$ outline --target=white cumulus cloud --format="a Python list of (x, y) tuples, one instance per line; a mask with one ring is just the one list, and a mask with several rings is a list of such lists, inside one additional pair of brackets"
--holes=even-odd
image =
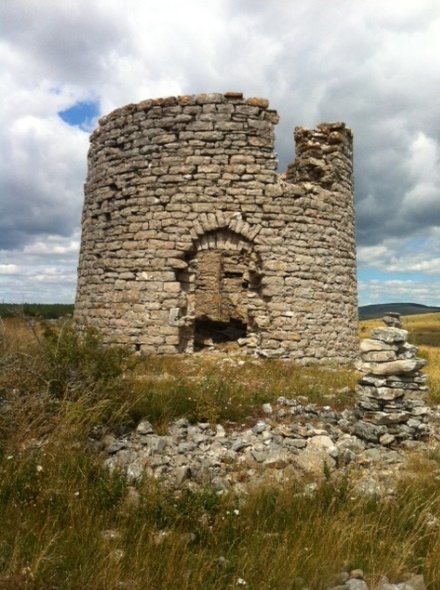
[[(280, 171), (294, 158), (293, 129), (295, 125), (313, 126), (322, 121), (344, 120), (354, 131), (358, 258), (360, 267), (391, 273), (422, 273), (427, 281), (438, 274), (440, 213), (440, 102), (439, 98), (440, 10), (439, 0), (386, 0), (324, 2), (320, 0), (269, 2), (265, 0), (164, 0), (160, 2), (131, 0), (2, 0), (0, 7), (0, 123), (2, 130), (0, 169), (0, 265), (16, 264), (22, 274), (19, 283), (2, 283), (4, 295), (73, 298), (88, 137), (84, 130), (68, 125), (57, 114), (80, 102), (91, 101), (99, 106), (101, 115), (132, 101), (184, 93), (242, 91), (247, 96), (266, 96), (282, 118), (276, 132)], [(36, 288), (45, 272), (28, 273), (37, 258), (59, 271), (60, 290), (55, 294)], [(423, 296), (412, 282), (413, 299)]]

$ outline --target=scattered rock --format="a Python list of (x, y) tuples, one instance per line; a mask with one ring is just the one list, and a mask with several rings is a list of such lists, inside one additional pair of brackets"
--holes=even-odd
[(373, 586), (369, 586), (365, 580), (362, 570), (355, 570), (349, 574), (344, 572), (334, 577), (334, 585), (328, 587), (327, 590), (374, 590), (401, 590), (426, 590), (423, 575), (413, 576), (409, 576), (408, 580), (397, 584), (393, 584), (385, 577), (381, 579), (378, 585)]
[(151, 424), (148, 420), (142, 420), (139, 424), (136, 429), (139, 434), (141, 434), (145, 435), (153, 433), (153, 428)]
[(363, 580), (364, 578), (364, 574), (363, 570), (359, 569), (355, 569), (349, 572), (349, 578), (354, 579), (358, 579)]

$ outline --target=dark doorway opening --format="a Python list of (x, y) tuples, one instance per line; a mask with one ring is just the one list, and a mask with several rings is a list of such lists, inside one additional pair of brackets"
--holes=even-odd
[(205, 317), (196, 319), (194, 329), (194, 346), (195, 350), (200, 350), (224, 343), (234, 342), (242, 338), (246, 338), (247, 332), (247, 325), (243, 322), (233, 318), (229, 322), (215, 321)]

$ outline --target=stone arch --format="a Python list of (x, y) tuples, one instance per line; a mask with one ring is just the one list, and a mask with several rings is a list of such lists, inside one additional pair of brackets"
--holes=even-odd
[(235, 218), (212, 230), (212, 224), (207, 231), (199, 234), (185, 254), (186, 268), (177, 272), (176, 277), (180, 284), (182, 300), (180, 326), (180, 351), (191, 352), (196, 348), (214, 345), (220, 342), (237, 340), (246, 349), (257, 349), (259, 342), (258, 317), (260, 322), (265, 305), (261, 297), (261, 279), (262, 275), (261, 260), (249, 235), (257, 235), (245, 227), (247, 235), (231, 230), (231, 225), (237, 227)]
[(250, 242), (255, 242), (257, 237), (263, 227), (259, 224), (250, 225), (243, 217), (242, 213), (238, 212), (224, 212), (219, 210), (214, 213), (201, 213), (195, 222), (191, 232), (191, 236), (195, 242), (202, 239), (204, 235), (223, 230), (240, 236), (244, 239)]

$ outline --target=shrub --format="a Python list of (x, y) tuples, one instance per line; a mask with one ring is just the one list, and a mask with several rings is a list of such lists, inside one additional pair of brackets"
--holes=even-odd
[(111, 346), (105, 346), (98, 332), (92, 328), (88, 328), (83, 332), (79, 333), (70, 321), (66, 321), (59, 327), (45, 325), (42, 338), (41, 359), (43, 368), (42, 376), (49, 394), (59, 398), (75, 399), (85, 391), (94, 391), (107, 394), (106, 390), (114, 386), (123, 374), (130, 356), (130, 352), (126, 348)]

